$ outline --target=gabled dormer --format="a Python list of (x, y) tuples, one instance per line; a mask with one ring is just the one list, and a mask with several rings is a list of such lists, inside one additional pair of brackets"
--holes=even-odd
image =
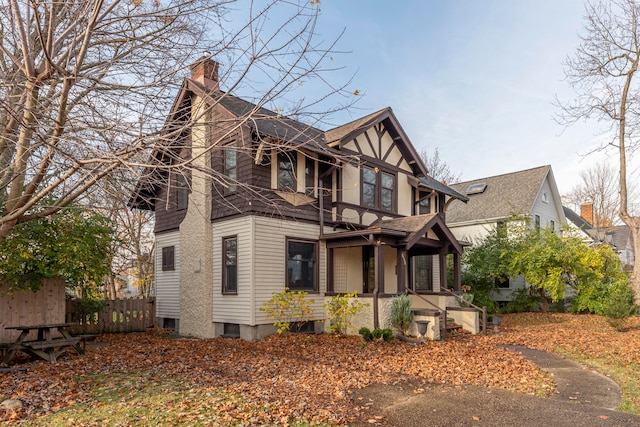
[(326, 132), (325, 137), (328, 147), (338, 150), (344, 157), (353, 161), (346, 161), (335, 172), (332, 206), (333, 222), (356, 228), (369, 226), (377, 221), (418, 214), (443, 213), (447, 196), (462, 200), (466, 198), (428, 176), (428, 171), (390, 107), (367, 116)]

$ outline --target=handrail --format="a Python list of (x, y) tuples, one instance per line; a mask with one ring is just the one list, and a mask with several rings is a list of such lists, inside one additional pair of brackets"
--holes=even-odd
[(483, 314), (482, 327), (483, 335), (486, 335), (487, 323), (487, 310), (486, 306), (481, 308), (466, 300), (448, 289), (441, 286), (441, 290), (453, 296), (458, 300), (464, 304), (468, 304), (470, 306)]
[(413, 290), (407, 287), (405, 287), (405, 289), (407, 292), (412, 294), (418, 297), (428, 304), (432, 306), (436, 309), (439, 310), (443, 310), (439, 306), (433, 303), (421, 295), (417, 293)]
[(440, 327), (441, 335), (441, 340), (446, 341), (447, 329), (446, 324), (447, 312), (446, 305), (444, 308), (440, 308), (438, 305), (433, 303), (421, 295), (417, 293), (412, 289), (405, 286), (405, 290), (409, 293), (416, 296), (428, 304), (434, 307), (439, 311), (443, 311), (444, 315), (443, 317), (444, 321), (444, 327)]

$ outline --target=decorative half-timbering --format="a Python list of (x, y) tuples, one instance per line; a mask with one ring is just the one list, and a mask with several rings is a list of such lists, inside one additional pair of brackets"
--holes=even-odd
[[(358, 292), (362, 298), (370, 298), (374, 308), (358, 321), (367, 326), (390, 325), (386, 309), (389, 297), (410, 291), (423, 295), (415, 304), (417, 309), (426, 303), (444, 308), (450, 298), (441, 288), (447, 288), (447, 259), (453, 267), (453, 291), (460, 291), (459, 261), (463, 249), (444, 223), (448, 203), (464, 203), (467, 198), (432, 178), (390, 107), (326, 132), (222, 92), (217, 81), (217, 64), (205, 58), (192, 66), (192, 77), (185, 79), (166, 124), (166, 136), (152, 156), (159, 168), (149, 168), (132, 198), (131, 206), (156, 211), (156, 263), (158, 324), (177, 328), (182, 333), (205, 337), (224, 335), (255, 339), (275, 331), (262, 309), (264, 303), (285, 288), (308, 291), (314, 300), (315, 319), (324, 319), (323, 299), (337, 293)], [(316, 330), (323, 330), (322, 320), (309, 324)]]

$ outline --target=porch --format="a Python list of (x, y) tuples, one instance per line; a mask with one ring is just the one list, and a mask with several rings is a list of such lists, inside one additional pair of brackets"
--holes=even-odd
[[(419, 314), (415, 320), (429, 320), (428, 337), (438, 340), (440, 332), (440, 315), (450, 307), (459, 307), (456, 297), (450, 292), (445, 291), (451, 286), (453, 293), (461, 293), (460, 258), (464, 249), (447, 227), (442, 214), (427, 214), (381, 221), (365, 229), (336, 232), (322, 236), (327, 248), (327, 297), (357, 291), (361, 301), (369, 304), (353, 322), (357, 327), (354, 333), (362, 326), (384, 329), (390, 327), (391, 297), (409, 292), (414, 293), (412, 308)], [(472, 332), (477, 332), (478, 322), (470, 318), (478, 315), (464, 313), (459, 316)], [(449, 268), (452, 282), (449, 286)]]

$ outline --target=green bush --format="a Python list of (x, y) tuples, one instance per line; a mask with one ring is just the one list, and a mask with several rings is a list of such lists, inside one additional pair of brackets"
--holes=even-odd
[(365, 327), (361, 327), (358, 332), (362, 337), (365, 341), (369, 342), (373, 340), (373, 335), (369, 328)]
[(393, 332), (390, 328), (380, 329), (375, 328), (373, 332), (368, 327), (361, 327), (358, 332), (362, 337), (365, 341), (370, 342), (376, 339), (381, 339), (388, 343), (393, 341)]
[(392, 298), (391, 311), (391, 321), (392, 325), (401, 331), (404, 336), (408, 335), (408, 331), (414, 316), (414, 314), (411, 308), (412, 303), (409, 295), (403, 294), (404, 295), (399, 295)]
[(520, 289), (515, 290), (512, 294), (512, 300), (504, 307), (503, 312), (508, 313), (516, 313), (536, 311), (540, 309), (541, 298), (530, 294), (529, 288), (525, 287)]
[(626, 284), (622, 284), (613, 289), (604, 309), (604, 313), (609, 324), (617, 330), (622, 330), (624, 327), (628, 318), (637, 313), (637, 307), (633, 301), (633, 292), (630, 286)]

